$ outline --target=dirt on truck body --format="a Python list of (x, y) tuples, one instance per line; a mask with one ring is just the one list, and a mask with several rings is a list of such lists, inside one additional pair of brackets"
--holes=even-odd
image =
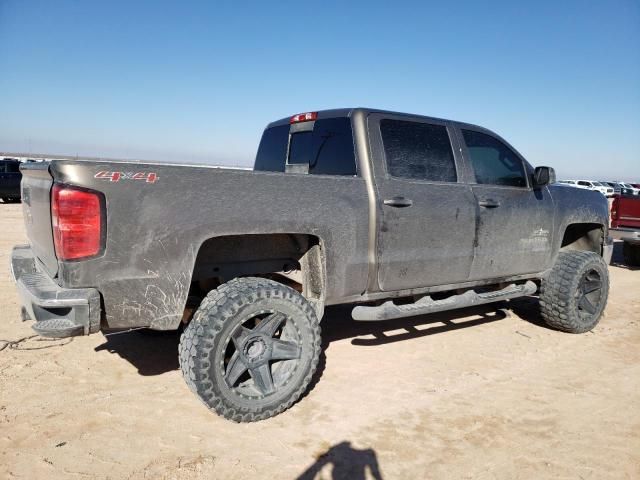
[(593, 329), (602, 314), (608, 295), (608, 261), (611, 255), (607, 200), (597, 192), (556, 186), (552, 167), (532, 167), (511, 145), (489, 130), (469, 124), (421, 116), (358, 108), (305, 113), (271, 123), (263, 134), (253, 171), (197, 165), (70, 159), (23, 165), (22, 197), (29, 245), (14, 248), (11, 268), (20, 293), (24, 317), (35, 320), (34, 328), (40, 335), (61, 337), (142, 327), (160, 330), (185, 329), (180, 342), (180, 363), (186, 383), (210, 409), (234, 421), (255, 421), (278, 414), (295, 402), (309, 385), (320, 355), (321, 321), (325, 305), (354, 304), (352, 318), (361, 321), (380, 321), (539, 294), (542, 316), (550, 326), (575, 334)]

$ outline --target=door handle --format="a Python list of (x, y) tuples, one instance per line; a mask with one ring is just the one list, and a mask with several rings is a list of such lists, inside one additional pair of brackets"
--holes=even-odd
[(500, 206), (500, 202), (491, 199), (487, 199), (485, 200), (481, 200), (477, 203), (480, 207), (489, 208), (496, 208)]
[(385, 205), (398, 208), (403, 208), (412, 206), (413, 203), (412, 200), (406, 198), (401, 196), (396, 196), (390, 199), (386, 199), (383, 201), (384, 205)]

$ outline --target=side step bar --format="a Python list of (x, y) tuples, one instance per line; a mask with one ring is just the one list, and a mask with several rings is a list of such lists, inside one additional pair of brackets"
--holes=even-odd
[(390, 300), (379, 306), (356, 306), (352, 311), (352, 318), (357, 321), (379, 321), (419, 315), (467, 307), (535, 294), (537, 286), (533, 281), (529, 280), (523, 284), (512, 284), (500, 290), (482, 293), (470, 290), (458, 295), (454, 295), (442, 300), (434, 300), (429, 296), (423, 297), (413, 304), (397, 305)]

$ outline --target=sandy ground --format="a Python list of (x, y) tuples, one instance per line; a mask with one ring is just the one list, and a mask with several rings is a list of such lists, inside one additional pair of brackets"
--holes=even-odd
[[(101, 334), (56, 341), (29, 339), (0, 351), (0, 478), (227, 479), (265, 478), (278, 479), (346, 478), (423, 479), (640, 479), (640, 273), (620, 265), (611, 267), (611, 294), (605, 317), (593, 332), (583, 335), (562, 334), (539, 324), (535, 299), (523, 299), (510, 306), (516, 314), (507, 314), (492, 307), (441, 314), (376, 325), (358, 325), (350, 320), (348, 309), (330, 310), (324, 321), (325, 352), (319, 381), (306, 397), (284, 414), (258, 424), (233, 424), (209, 412), (188, 390), (177, 368), (177, 335), (132, 333), (107, 337)], [(7, 266), (11, 245), (25, 242), (20, 205), (0, 205), (0, 339), (16, 340), (33, 334), (28, 323), (20, 322), (17, 299)]]

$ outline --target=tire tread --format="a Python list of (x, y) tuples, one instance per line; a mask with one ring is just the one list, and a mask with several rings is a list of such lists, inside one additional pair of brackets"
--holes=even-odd
[[(193, 318), (181, 337), (179, 345), (179, 362), (184, 379), (191, 391), (195, 393), (207, 407), (224, 417), (235, 422), (252, 422), (262, 420), (276, 415), (291, 407), (302, 395), (308, 386), (317, 367), (321, 349), (321, 329), (313, 307), (303, 296), (289, 287), (271, 280), (257, 277), (245, 277), (232, 280), (211, 291), (203, 300)], [(296, 303), (302, 308), (309, 318), (313, 337), (310, 367), (296, 390), (283, 402), (273, 407), (254, 411), (246, 411), (226, 402), (214, 382), (209, 379), (208, 371), (210, 367), (209, 352), (214, 347), (214, 338), (222, 329), (224, 324), (242, 305), (253, 302), (260, 298), (280, 298)]]
[(586, 323), (579, 317), (575, 303), (574, 294), (582, 274), (590, 266), (597, 265), (601, 267), (605, 274), (602, 279), (602, 293), (605, 297), (602, 303), (606, 304), (609, 287), (609, 282), (607, 266), (602, 257), (594, 252), (573, 250), (560, 252), (550, 274), (541, 282), (540, 297), (540, 304), (541, 314), (546, 323), (553, 328), (570, 333), (583, 333), (592, 329), (598, 322), (604, 307), (592, 323)]

